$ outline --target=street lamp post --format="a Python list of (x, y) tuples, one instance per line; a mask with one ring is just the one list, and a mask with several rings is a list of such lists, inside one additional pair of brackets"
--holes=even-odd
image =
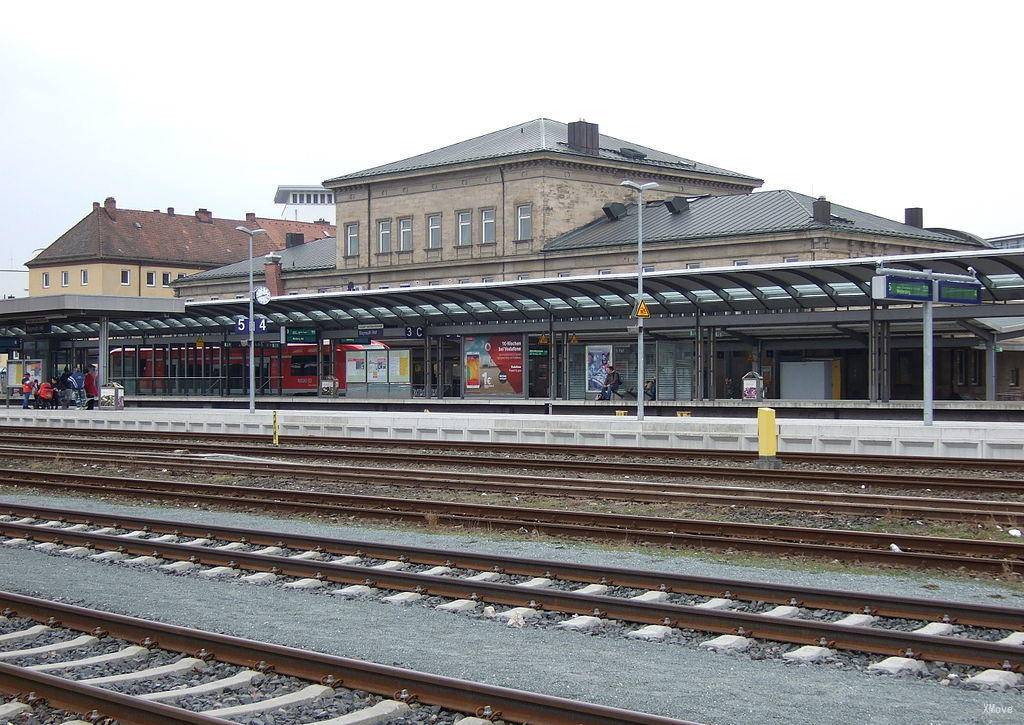
[[(637, 219), (638, 250), (637, 255), (637, 300), (634, 309), (643, 301), (643, 228), (644, 190), (656, 188), (660, 185), (656, 182), (651, 182), (640, 184), (629, 180), (621, 181), (621, 185), (634, 189), (638, 192)], [(637, 364), (637, 382), (636, 386), (637, 404), (637, 421), (642, 421), (644, 417), (644, 386), (645, 382), (644, 359), (644, 318), (637, 316), (637, 339), (638, 343)]]
[(238, 225), (237, 230), (247, 235), (249, 244), (249, 265), (248, 318), (249, 353), (248, 357), (249, 367), (249, 410), (250, 414), (255, 414), (255, 362), (254, 339), (254, 286), (253, 282), (254, 274), (253, 243), (253, 236), (268, 233), (261, 228), (251, 229)]

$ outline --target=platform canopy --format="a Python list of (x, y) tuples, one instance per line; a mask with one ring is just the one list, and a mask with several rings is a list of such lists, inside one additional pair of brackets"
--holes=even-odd
[[(736, 315), (729, 326), (738, 328), (745, 323), (758, 327), (824, 320), (814, 312), (864, 310), (871, 308), (870, 281), (882, 260), (886, 267), (964, 274), (973, 269), (983, 287), (983, 304), (964, 311), (959, 317), (1024, 317), (1024, 254), (1019, 250), (974, 250), (957, 252), (696, 269), (675, 269), (644, 274), (645, 298), (654, 317), (651, 324), (670, 326), (697, 314), (720, 318)], [(257, 313), (280, 325), (303, 325), (329, 329), (351, 329), (363, 324), (430, 327), (440, 332), (469, 325), (579, 321), (604, 321), (608, 330), (621, 330), (635, 303), (636, 274), (607, 274), (476, 284), (443, 285), (285, 295), (257, 307)], [(238, 316), (247, 314), (247, 298), (188, 302), (177, 300), (147, 300), (167, 304), (163, 310), (126, 309), (119, 298), (94, 298), (90, 304), (62, 296), (31, 299), (33, 310), (23, 307), (27, 300), (0, 301), (0, 334), (27, 334), (26, 321), (50, 322), (51, 334), (79, 337), (97, 333), (99, 316), (108, 318), (111, 334), (184, 335), (226, 330)]]

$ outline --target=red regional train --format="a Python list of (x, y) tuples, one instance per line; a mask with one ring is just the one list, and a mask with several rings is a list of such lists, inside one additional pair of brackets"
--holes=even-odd
[[(230, 387), (242, 386), (247, 378), (248, 348), (231, 346), (225, 349), (219, 345), (208, 345), (203, 348), (172, 346), (169, 357), (166, 346), (142, 347), (137, 348), (138, 362), (137, 373), (131, 369), (136, 350), (132, 348), (110, 348), (110, 374), (113, 381), (120, 377), (136, 378), (136, 388), (139, 393), (162, 393), (166, 387), (166, 378), (201, 378), (211, 381), (226, 378)], [(276, 392), (280, 365), (281, 383), (285, 394), (317, 394), (317, 357), (315, 344), (289, 343), (281, 348), (256, 345), (257, 389), (268, 388)], [(346, 352), (388, 349), (386, 344), (374, 341), (369, 344), (334, 344), (330, 346), (334, 376), (337, 380), (339, 393), (346, 389)], [(227, 370), (221, 369), (226, 362)]]

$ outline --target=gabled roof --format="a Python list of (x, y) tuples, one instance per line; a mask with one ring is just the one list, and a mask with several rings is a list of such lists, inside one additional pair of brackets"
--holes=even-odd
[[(683, 240), (696, 240), (732, 236), (822, 229), (868, 233), (892, 237), (983, 247), (988, 246), (984, 241), (967, 235), (962, 236), (912, 226), (837, 204), (831, 203), (831, 224), (825, 225), (813, 221), (813, 197), (786, 190), (776, 190), (724, 196), (705, 196), (691, 199), (687, 209), (681, 213), (673, 215), (662, 202), (649, 203), (644, 210), (644, 243)], [(636, 204), (630, 204), (625, 217), (612, 221), (604, 215), (590, 223), (557, 237), (546, 244), (543, 251), (555, 251), (636, 243)]]
[[(335, 237), (328, 237), (310, 241), (300, 245), (278, 251), (282, 272), (297, 272), (335, 269), (337, 258), (337, 241)], [(175, 281), (175, 285), (197, 281), (247, 277), (249, 269), (249, 262), (247, 258), (241, 261), (192, 274)], [(262, 277), (264, 273), (262, 258), (258, 257), (254, 261), (254, 275)]]
[[(509, 157), (546, 151), (582, 159), (594, 157), (568, 146), (568, 125), (551, 119), (540, 118), (398, 161), (325, 180), (324, 185), (382, 175), (432, 169), (476, 161)], [(609, 136), (600, 133), (598, 158), (609, 161), (709, 175), (732, 177), (751, 186), (758, 186), (763, 183), (760, 179), (687, 159)], [(639, 152), (646, 157), (638, 158), (627, 150)], [(619, 153), (625, 147), (627, 154)]]
[(143, 261), (190, 266), (209, 267), (233, 261), (248, 255), (248, 237), (235, 229), (239, 225), (264, 228), (268, 234), (254, 237), (254, 254), (261, 255), (284, 248), (287, 232), (303, 233), (307, 239), (336, 234), (332, 224), (302, 222), (284, 219), (256, 218), (241, 220), (209, 217), (210, 221), (201, 221), (196, 215), (125, 209), (96, 205), (89, 214), (25, 265), (30, 267), (47, 265), (67, 261)]

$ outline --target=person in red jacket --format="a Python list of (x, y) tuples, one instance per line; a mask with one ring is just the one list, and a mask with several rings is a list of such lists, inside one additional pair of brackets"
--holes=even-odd
[(89, 370), (85, 377), (84, 389), (87, 400), (86, 409), (90, 410), (95, 409), (99, 395), (98, 374), (96, 364), (89, 365)]
[(44, 380), (39, 386), (36, 392), (36, 404), (37, 408), (47, 409), (54, 407), (55, 388), (52, 380)]

